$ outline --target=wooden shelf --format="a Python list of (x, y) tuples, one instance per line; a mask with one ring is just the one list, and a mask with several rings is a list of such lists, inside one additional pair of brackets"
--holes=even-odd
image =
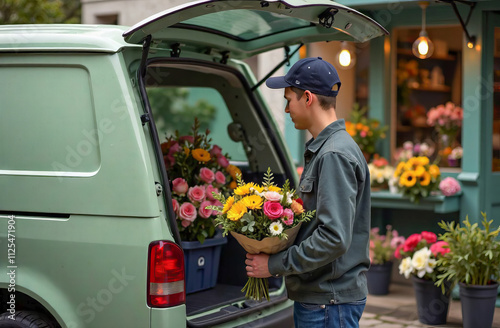
[(400, 194), (395, 194), (388, 191), (371, 191), (371, 207), (376, 208), (391, 208), (396, 209), (419, 210), (424, 210), (433, 211), (436, 213), (450, 213), (460, 211), (460, 199), (462, 194), (461, 192), (455, 195), (447, 197), (441, 194), (422, 198), (418, 204), (413, 203), (406, 197)]

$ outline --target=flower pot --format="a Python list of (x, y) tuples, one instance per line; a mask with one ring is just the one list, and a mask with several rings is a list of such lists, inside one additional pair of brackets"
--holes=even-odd
[(496, 299), (498, 292), (498, 283), (487, 285), (467, 285), (461, 282), (459, 283), (460, 289), (460, 296), (462, 311), (463, 328), (490, 328), (492, 325), (494, 315)]
[(366, 274), (369, 294), (376, 295), (387, 295), (389, 292), (389, 285), (390, 285), (393, 262), (392, 261), (382, 264), (372, 264)]
[(424, 324), (433, 325), (446, 324), (449, 306), (450, 296), (450, 292), (449, 285), (445, 290), (445, 294), (442, 293), (441, 287), (437, 287), (432, 280), (421, 279), (415, 276), (412, 276), (412, 281), (415, 292), (418, 316), (420, 322)]
[(211, 288), (216, 285), (221, 251), (223, 245), (227, 243), (227, 237), (222, 237), (221, 233), (214, 235), (214, 238), (206, 239), (203, 244), (197, 241), (180, 241), (184, 252), (184, 256), (186, 276), (186, 293), (191, 293)]

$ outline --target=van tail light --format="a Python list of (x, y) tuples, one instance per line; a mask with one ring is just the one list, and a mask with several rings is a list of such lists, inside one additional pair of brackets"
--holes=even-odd
[(184, 304), (186, 299), (185, 288), (185, 280), (184, 257), (182, 249), (176, 244), (169, 241), (155, 241), (150, 244), (149, 249), (148, 283), (147, 302), (150, 307), (164, 308)]

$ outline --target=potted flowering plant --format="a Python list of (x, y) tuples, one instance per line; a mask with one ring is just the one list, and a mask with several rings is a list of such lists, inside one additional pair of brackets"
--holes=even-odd
[[(315, 211), (305, 211), (302, 201), (291, 187), (288, 179), (281, 188), (273, 183), (273, 174), (269, 168), (264, 177), (263, 184), (245, 183), (238, 175), (238, 186), (232, 195), (227, 197), (220, 193), (213, 196), (223, 205), (209, 207), (219, 212), (215, 223), (220, 224), (224, 235), (230, 233), (247, 252), (254, 254), (262, 253), (273, 254), (289, 247), (294, 241), (302, 222), (308, 221), (315, 215)], [(241, 291), (246, 291), (246, 297), (255, 300), (266, 298), (269, 302), (268, 280), (263, 278), (256, 278), (250, 277)]]
[(442, 324), (446, 323), (451, 289), (447, 286), (443, 290), (435, 285), (442, 267), (438, 265), (438, 260), (450, 251), (445, 241), (437, 241), (437, 236), (434, 232), (423, 231), (423, 232), (410, 235), (401, 247), (396, 251), (402, 260), (399, 266), (399, 273), (405, 276), (408, 280), (411, 276), (417, 301), (417, 309), (419, 321), (425, 324)]
[(395, 256), (395, 252), (398, 247), (404, 243), (405, 239), (403, 236), (399, 236), (398, 232), (389, 225), (386, 225), (386, 234), (380, 234), (380, 229), (377, 227), (372, 228), (370, 232), (370, 239), (369, 254), (371, 263), (370, 268), (367, 273), (367, 280), (369, 293), (375, 295), (384, 295), (388, 294), (391, 277), (393, 262)]
[(450, 167), (460, 167), (461, 165), (461, 160), (463, 156), (463, 148), (459, 146), (457, 146), (451, 150), (451, 152), (448, 156), (448, 163)]
[(385, 132), (388, 128), (387, 126), (381, 126), (379, 121), (372, 118), (368, 118), (365, 116), (367, 109), (365, 108), (360, 109), (357, 103), (351, 113), (351, 119), (345, 121), (346, 130), (356, 142), (364, 154), (367, 162), (370, 162), (370, 158), (376, 151), (376, 144), (379, 139), (386, 137)]
[(383, 189), (387, 189), (389, 181), (394, 173), (394, 167), (390, 166), (388, 162), (385, 158), (381, 157), (377, 154), (375, 154), (373, 159), (368, 165), (370, 173), (370, 183), (372, 190)]
[(500, 233), (500, 227), (494, 230), (491, 227), (492, 220), (488, 221), (485, 213), (481, 213), (483, 217), (481, 229), (478, 223), (470, 224), (468, 215), (461, 226), (452, 222), (440, 222), (439, 226), (445, 230), (444, 234), (440, 235), (439, 239), (448, 244), (448, 252), (436, 262), (442, 269), (437, 280), (437, 286), (443, 286), (447, 283), (459, 283), (463, 323), (465, 328), (474, 327), (474, 328), (491, 327), (494, 314), (495, 302), (497, 297), (500, 275), (500, 243), (497, 238)]
[(429, 158), (424, 156), (410, 158), (408, 161), (399, 163), (395, 170), (394, 175), (395, 178), (399, 179), (398, 186), (399, 191), (405, 196), (409, 197), (412, 202), (418, 203), (421, 198), (429, 196), (433, 191), (437, 191), (439, 187), (440, 177), (440, 171), (438, 166), (434, 164), (430, 164)]

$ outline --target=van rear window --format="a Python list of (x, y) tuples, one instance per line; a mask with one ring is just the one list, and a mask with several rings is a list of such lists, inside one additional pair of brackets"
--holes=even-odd
[(100, 166), (100, 156), (95, 113), (93, 105), (89, 73), (81, 67), (55, 66), (0, 66), (0, 138), (0, 174), (21, 175), (70, 176), (93, 176)]

